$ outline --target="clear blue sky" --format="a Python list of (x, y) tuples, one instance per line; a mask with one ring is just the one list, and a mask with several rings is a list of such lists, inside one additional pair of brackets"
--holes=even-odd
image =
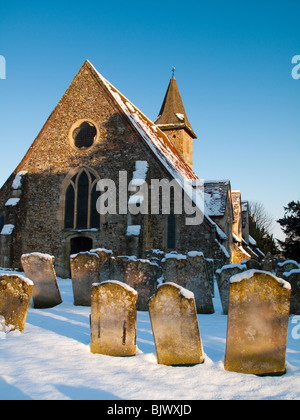
[[(18, 1), (0, 2), (0, 54), (7, 59), (7, 80), (0, 80), (0, 184), (2, 185), (20, 161), (84, 61), (88, 58), (99, 71), (151, 119), (156, 119), (171, 76), (172, 65), (176, 67), (176, 78), (190, 122), (198, 137), (194, 144), (194, 170), (201, 179), (230, 179), (233, 189), (240, 189), (244, 200), (261, 201), (275, 220), (283, 215), (283, 207), (290, 201), (300, 199), (300, 81), (292, 78), (292, 56), (300, 54), (300, 0), (276, 0), (156, 1), (101, 1)], [(278, 226), (274, 231), (277, 238), (281, 230)]]

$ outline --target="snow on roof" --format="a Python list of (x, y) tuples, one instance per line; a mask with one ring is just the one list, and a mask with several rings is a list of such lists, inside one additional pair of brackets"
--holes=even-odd
[(226, 208), (226, 203), (228, 188), (230, 184), (230, 180), (222, 180), (216, 181), (208, 180), (210, 181), (205, 181), (204, 185), (205, 203), (205, 210), (209, 216), (224, 216)]

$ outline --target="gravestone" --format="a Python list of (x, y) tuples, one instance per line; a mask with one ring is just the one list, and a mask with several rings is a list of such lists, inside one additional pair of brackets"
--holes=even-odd
[(34, 285), (32, 296), (35, 308), (50, 308), (60, 304), (62, 301), (57, 282), (55, 271), (53, 265), (54, 257), (47, 254), (36, 253), (24, 254), (21, 257), (21, 263), (26, 277), (33, 281)]
[(297, 270), (300, 268), (298, 263), (296, 261), (292, 260), (287, 260), (285, 261), (277, 264), (276, 271), (276, 276), (278, 277), (282, 277), (283, 275), (283, 273), (288, 272), (292, 270)]
[(229, 307), (225, 361), (224, 365), (225, 370), (243, 373), (261, 375), (280, 375), (285, 373), (285, 364), (291, 291), (289, 283), (266, 272), (257, 270), (251, 270), (231, 277)]
[(90, 252), (82, 252), (70, 256), (70, 264), (74, 301), (74, 305), (79, 306), (91, 306), (91, 289), (93, 283), (98, 283), (100, 279), (100, 259), (98, 254)]
[(215, 270), (214, 263), (214, 259), (208, 258), (205, 259), (206, 264), (207, 276), (209, 284), (211, 295), (213, 297), (215, 296), (214, 287), (214, 274)]
[(107, 280), (113, 279), (119, 281), (124, 282), (125, 272), (128, 262), (130, 259), (134, 259), (136, 257), (122, 256), (111, 256), (102, 264), (100, 272), (100, 282), (109, 281)]
[(272, 272), (274, 264), (274, 261), (272, 256), (270, 252), (269, 251), (263, 260), (262, 263), (262, 270)]
[(197, 313), (202, 314), (210, 314), (214, 313), (213, 300), (212, 302), (211, 291), (207, 275), (205, 259), (202, 252), (192, 251), (186, 255), (174, 253), (166, 254), (165, 258), (162, 261), (162, 266), (165, 284), (170, 282), (177, 284), (189, 290), (194, 293)]
[(112, 280), (93, 285), (91, 297), (91, 352), (113, 356), (132, 356), (136, 354), (136, 308), (137, 292), (126, 284)]
[(230, 278), (235, 275), (242, 272), (247, 270), (246, 266), (242, 264), (234, 263), (236, 264), (229, 264), (224, 266), (220, 269), (216, 271), (216, 275), (217, 283), (221, 301), (223, 312), (226, 316), (228, 313), (229, 298), (230, 282)]
[(2, 274), (0, 277), (0, 316), (5, 319), (6, 332), (10, 330), (17, 329), (22, 332), (24, 329), (26, 320), (31, 297), (34, 286), (32, 281), (20, 275), (8, 274)]
[(294, 269), (290, 271), (283, 273), (283, 274), (282, 278), (288, 282), (291, 286), (291, 297), (290, 314), (299, 315), (300, 315), (300, 269)]
[(100, 261), (100, 267), (102, 267), (102, 266), (109, 258), (113, 256), (113, 252), (114, 251), (103, 248), (96, 248), (98, 249), (93, 249), (89, 251), (92, 253), (96, 253), (98, 256)]
[(137, 301), (137, 310), (144, 311), (148, 311), (148, 301), (152, 295), (156, 294), (158, 283), (158, 279), (161, 277), (162, 273), (161, 267), (156, 263), (141, 259), (130, 259), (127, 264), (125, 269), (124, 278), (124, 282), (131, 287), (136, 290), (138, 294)]
[(262, 268), (262, 264), (258, 261), (255, 259), (251, 259), (249, 260), (248, 260), (242, 263), (242, 264), (246, 265), (246, 266), (248, 270), (253, 269), (261, 270)]
[(192, 365), (204, 362), (204, 358), (197, 316), (195, 301), (193, 293), (174, 283), (164, 283), (158, 289), (157, 293), (149, 301), (149, 311), (156, 348), (158, 363), (166, 365)]

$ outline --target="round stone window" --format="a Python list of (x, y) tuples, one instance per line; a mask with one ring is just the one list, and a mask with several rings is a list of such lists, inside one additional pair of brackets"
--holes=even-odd
[(85, 150), (93, 146), (97, 138), (98, 132), (96, 126), (93, 122), (86, 120), (81, 120), (74, 124), (71, 130), (70, 135), (72, 143), (76, 148), (81, 150)]

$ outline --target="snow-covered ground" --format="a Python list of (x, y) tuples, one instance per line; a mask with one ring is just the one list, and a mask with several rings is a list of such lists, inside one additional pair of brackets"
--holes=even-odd
[(149, 316), (148, 312), (138, 312), (137, 323), (137, 339), (138, 351), (136, 356), (127, 358), (112, 357), (90, 353), (90, 328), (89, 321), (90, 307), (74, 307), (71, 280), (58, 279), (63, 303), (55, 308), (40, 310), (30, 306), (25, 329), (23, 333), (16, 331), (6, 334), (6, 339), (0, 339), (0, 400), (32, 399), (37, 400), (62, 399), (135, 400), (191, 400), (214, 399), (300, 399), (300, 339), (294, 331), (300, 321), (291, 315), (287, 349), (287, 373), (280, 377), (260, 377), (229, 372), (225, 371), (223, 365), (226, 341), (227, 316), (223, 315), (218, 293), (214, 299), (215, 313), (211, 315), (198, 315), (199, 324), (204, 351), (206, 355), (205, 363), (191, 367), (170, 367), (157, 364), (155, 349)]

